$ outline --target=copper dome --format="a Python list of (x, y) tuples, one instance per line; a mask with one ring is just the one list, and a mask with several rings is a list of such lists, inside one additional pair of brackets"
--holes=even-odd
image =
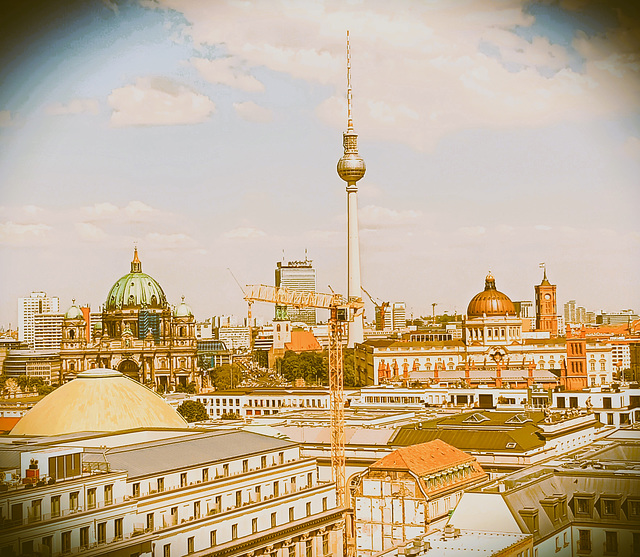
[(486, 278), (485, 283), (485, 289), (473, 297), (468, 306), (467, 313), (467, 317), (498, 316), (504, 316), (508, 314), (512, 316), (516, 315), (515, 306), (508, 296), (496, 289), (494, 277), (489, 273)]

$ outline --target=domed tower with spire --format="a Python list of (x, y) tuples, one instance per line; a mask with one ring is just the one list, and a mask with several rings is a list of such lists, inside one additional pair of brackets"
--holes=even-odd
[(507, 295), (497, 290), (494, 276), (490, 273), (486, 277), (484, 290), (475, 295), (469, 303), (464, 328), (465, 345), (470, 346), (498, 346), (506, 349), (509, 345), (522, 343), (522, 320), (517, 316), (514, 304)]
[[(357, 136), (354, 130), (352, 114), (351, 64), (349, 34), (347, 30), (347, 131), (343, 133), (343, 143), (344, 153), (337, 165), (337, 171), (339, 175), (347, 184), (346, 188), (347, 196), (347, 223), (348, 233), (347, 256), (348, 279), (347, 284), (347, 299), (362, 298), (360, 266), (358, 216), (357, 195), (357, 182), (365, 175), (366, 165), (358, 153)], [(353, 320), (349, 322), (348, 347), (352, 348), (357, 343), (363, 343), (363, 315), (360, 313), (353, 316)]]
[[(78, 372), (97, 367), (109, 367), (149, 386), (164, 391), (192, 383), (201, 384), (201, 379), (197, 371), (197, 344), (193, 312), (183, 301), (173, 310), (168, 302), (163, 289), (155, 279), (142, 271), (142, 265), (136, 246), (129, 272), (118, 279), (109, 291), (100, 316), (100, 327), (95, 328), (93, 338), (82, 346), (75, 340), (77, 333), (69, 333), (72, 338), (65, 339), (61, 346), (61, 365), (65, 379), (72, 379)], [(85, 325), (80, 310), (73, 306), (68, 312), (78, 319), (67, 319), (69, 332), (72, 324), (77, 329)]]

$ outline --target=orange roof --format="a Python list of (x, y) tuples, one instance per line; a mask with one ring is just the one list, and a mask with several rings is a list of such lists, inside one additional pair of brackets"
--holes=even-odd
[(285, 349), (296, 352), (311, 351), (320, 351), (323, 349), (311, 331), (293, 330), (291, 333), (291, 342), (285, 344)]
[(18, 417), (0, 417), (0, 434), (9, 433), (18, 422), (22, 418)]
[(458, 449), (439, 439), (398, 449), (371, 465), (371, 469), (392, 469), (409, 470), (417, 475), (421, 476), (464, 463), (475, 460), (474, 457)]

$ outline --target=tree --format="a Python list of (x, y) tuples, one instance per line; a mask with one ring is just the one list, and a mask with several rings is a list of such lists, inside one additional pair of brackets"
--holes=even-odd
[(216, 390), (227, 390), (231, 388), (237, 387), (243, 378), (241, 368), (236, 364), (224, 364), (213, 369), (209, 372), (211, 383)]
[(298, 353), (291, 351), (286, 351), (284, 357), (279, 360), (280, 373), (288, 381), (293, 383), (296, 379), (303, 378), (307, 383), (323, 385), (327, 383), (328, 377), (327, 373), (328, 367), (328, 356), (326, 352), (313, 352), (311, 351)]
[(188, 423), (206, 420), (209, 418), (205, 406), (201, 402), (194, 400), (186, 400), (180, 404), (177, 410), (185, 419)]
[(198, 391), (197, 385), (194, 381), (184, 386), (182, 384), (178, 384), (175, 391), (178, 392), (182, 392), (190, 394), (196, 394)]
[(355, 361), (355, 349), (345, 349), (343, 352), (343, 382), (345, 387), (362, 387), (359, 376), (356, 370)]

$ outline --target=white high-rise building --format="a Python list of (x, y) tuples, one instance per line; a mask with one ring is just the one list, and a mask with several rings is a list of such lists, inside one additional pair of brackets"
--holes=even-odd
[[(283, 287), (289, 290), (298, 291), (307, 291), (316, 292), (316, 272), (312, 265), (312, 261), (307, 259), (306, 255), (304, 261), (291, 261), (286, 264), (283, 262), (278, 262), (275, 272), (275, 283), (276, 287)], [(316, 308), (299, 308), (287, 307), (285, 316), (281, 306), (276, 306), (276, 319), (280, 319), (285, 318), (292, 322), (301, 322), (313, 326), (317, 324)]]
[(19, 340), (27, 343), (31, 347), (35, 347), (35, 315), (46, 313), (59, 313), (59, 297), (48, 297), (45, 292), (32, 292), (30, 297), (18, 298), (18, 316)]
[(60, 344), (62, 340), (62, 334), (63, 314), (59, 313), (37, 313), (34, 317), (34, 348), (37, 350), (47, 350), (51, 349), (56, 350), (60, 349)]

